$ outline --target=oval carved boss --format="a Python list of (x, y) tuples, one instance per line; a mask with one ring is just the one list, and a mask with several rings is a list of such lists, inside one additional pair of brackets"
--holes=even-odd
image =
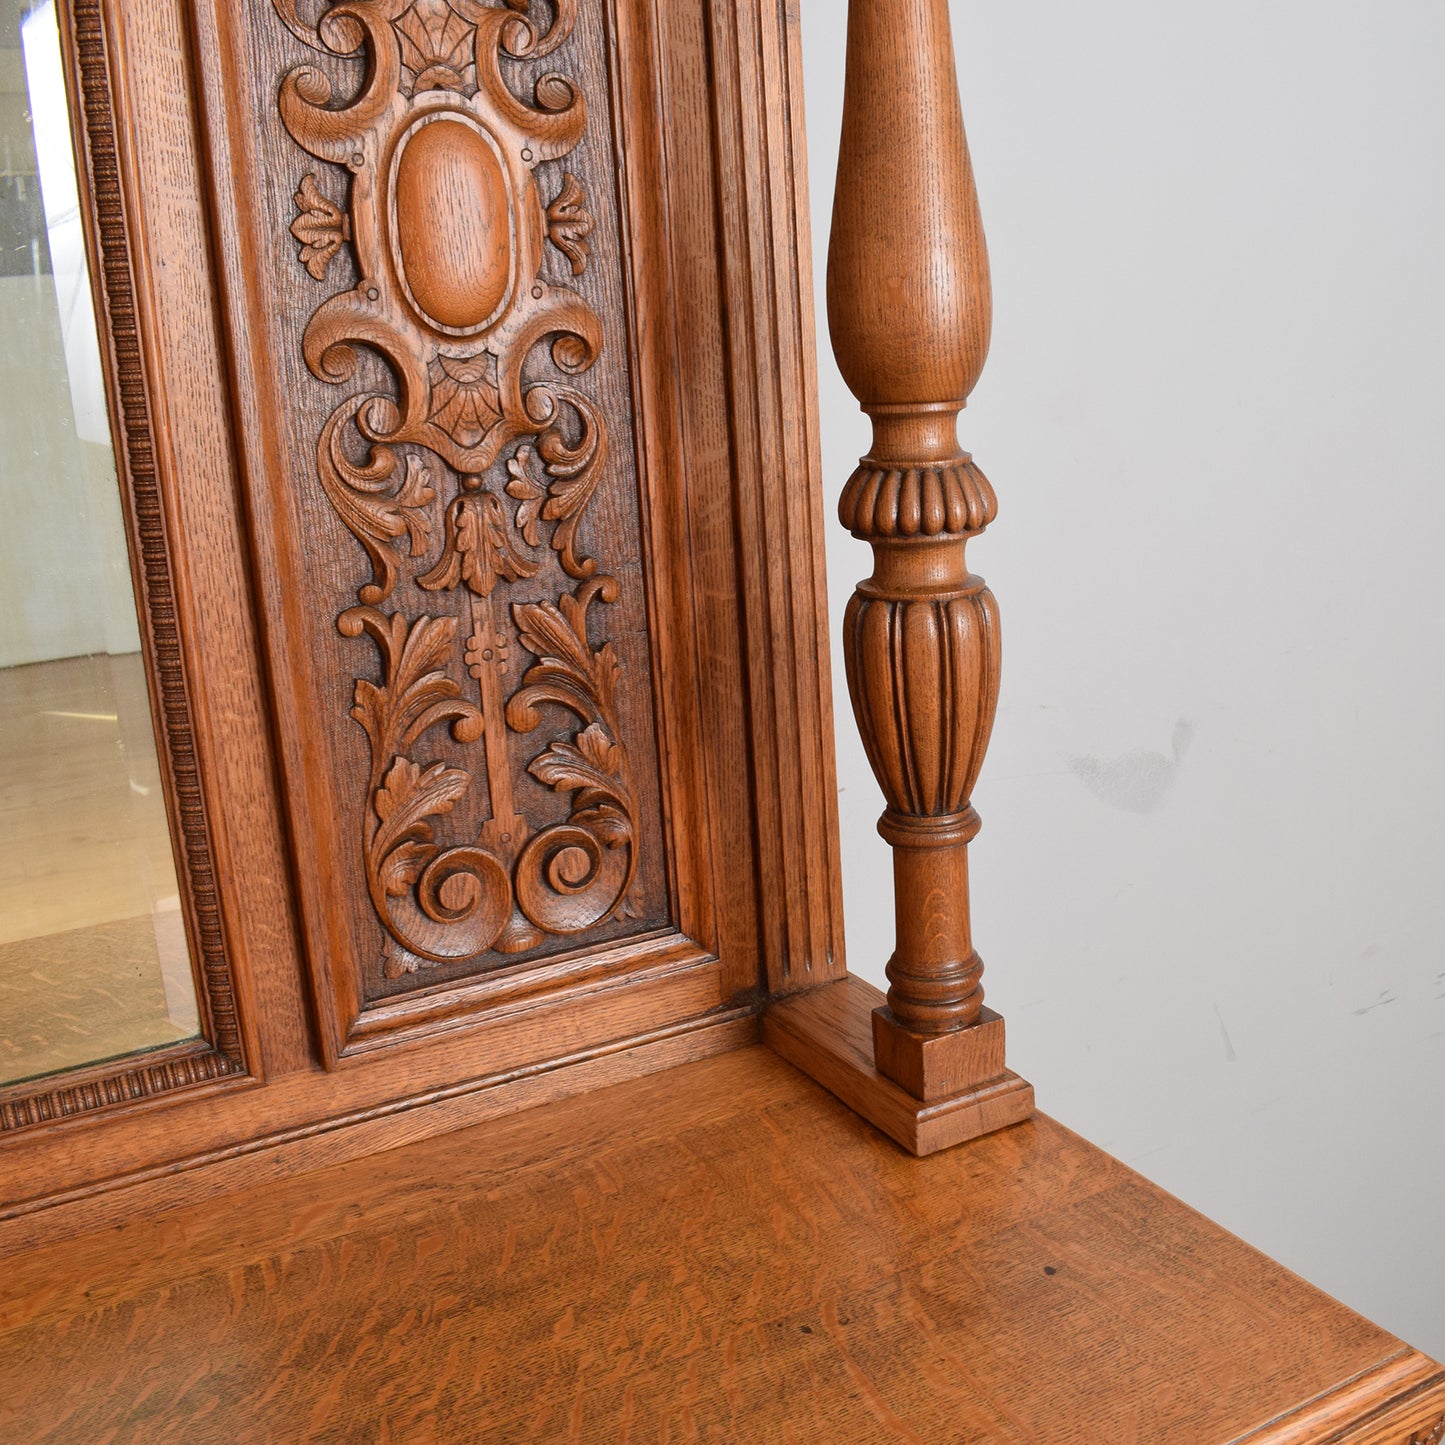
[(394, 165), (392, 223), (400, 280), (422, 318), (444, 331), (466, 334), (481, 331), (499, 318), (512, 296), (514, 255), (511, 190), (507, 173), (491, 137), (471, 119), (451, 113), (421, 121), (402, 138)]

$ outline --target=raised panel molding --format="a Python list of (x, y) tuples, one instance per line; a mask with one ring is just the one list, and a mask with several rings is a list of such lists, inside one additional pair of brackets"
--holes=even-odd
[(274, 458), (289, 475), (282, 505), (259, 522), (264, 534), (280, 533), (270, 587), (286, 595), (294, 626), (273, 644), (272, 664), (287, 700), (288, 756), (306, 755), (331, 785), (291, 772), (313, 967), (328, 1062), (444, 1018), (495, 1007), (511, 994), (575, 988), (599, 972), (578, 950), (605, 951), (608, 975), (707, 961), (716, 947), (679, 838), (699, 749), (660, 749), (682, 676), (663, 674), (659, 618), (679, 542), (649, 546), (648, 490), (679, 483), (674, 468), (648, 449), (634, 374), (638, 328), (629, 255), (609, 48), (617, 24), (601, 0), (495, 4), (480, 0), (357, 0), (331, 5), (274, 0), (239, 23), (247, 65), (274, 54), (277, 75), (269, 109), (252, 96), (259, 190), (249, 215), (266, 274), (248, 277), (250, 315), (268, 318), (281, 373)]

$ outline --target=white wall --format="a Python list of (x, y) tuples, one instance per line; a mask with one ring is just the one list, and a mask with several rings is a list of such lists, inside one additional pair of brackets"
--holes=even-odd
[[(992, 355), (962, 433), (1000, 493), (1001, 520), (970, 552), (1003, 606), (1006, 685), (977, 802), (986, 824), (974, 848), (975, 922), (990, 998), (1009, 1018), (1011, 1063), (1035, 1082), (1042, 1107), (1326, 1289), (1437, 1357), (1445, 1357), (1445, 430), (1445, 12), (1440, 0), (1220, 0), (1205, 6), (1147, 0), (952, 0), (963, 100), (993, 259), (997, 317)], [(879, 983), (892, 935), (876, 789), (856, 739), (836, 650), (849, 965)], [(843, 70), (842, 0), (804, 0), (804, 36), (820, 315)], [(825, 471), (834, 497), (869, 434), (822, 345)], [(829, 538), (834, 628), (868, 553), (834, 524)]]

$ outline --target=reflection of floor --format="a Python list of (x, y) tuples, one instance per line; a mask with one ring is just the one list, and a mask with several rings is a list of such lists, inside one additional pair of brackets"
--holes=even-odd
[(177, 903), (177, 886), (140, 657), (100, 655), (0, 670), (0, 985), (0, 1082), (169, 1042), (196, 1032), (195, 1009)]
[(150, 916), (145, 916), (0, 945), (0, 1079), (9, 1081), (64, 1069), (179, 1040), (195, 1031), (174, 1023), (167, 1014), (165, 991), (157, 956), (155, 924)]

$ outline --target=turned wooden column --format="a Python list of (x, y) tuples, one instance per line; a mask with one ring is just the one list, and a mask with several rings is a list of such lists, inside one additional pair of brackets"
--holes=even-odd
[(872, 1020), (876, 1067), (920, 1100), (953, 1095), (1003, 1073), (1002, 1021), (983, 1008), (982, 967), (970, 930), (967, 847), (980, 825), (970, 802), (993, 724), (1000, 667), (999, 620), (993, 596), (966, 563), (966, 544), (996, 516), (994, 490), (958, 441), (957, 418), (982, 371), (990, 340), (991, 298), (987, 254), (957, 88), (947, 0), (850, 0), (848, 19), (846, 92), (828, 273), (828, 311), (833, 345), (843, 376), (873, 422), (873, 446), (844, 488), (839, 511), (845, 527), (874, 548), (874, 573), (857, 587), (845, 619), (845, 657), (852, 702), (869, 758), (888, 803), (879, 830), (893, 848), (897, 942), (887, 969), (890, 991)]

